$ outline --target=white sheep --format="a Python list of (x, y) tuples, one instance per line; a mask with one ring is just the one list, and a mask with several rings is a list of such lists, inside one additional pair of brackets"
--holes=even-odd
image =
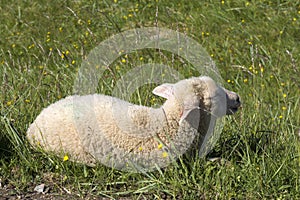
[(97, 162), (120, 169), (135, 168), (152, 169), (156, 167), (164, 167), (176, 157), (184, 153), (192, 147), (200, 148), (205, 136), (213, 131), (216, 119), (226, 114), (234, 114), (240, 105), (239, 96), (235, 93), (218, 86), (211, 78), (204, 76), (182, 80), (174, 84), (162, 84), (154, 89), (152, 93), (167, 99), (160, 108), (154, 108), (132, 104), (114, 97), (97, 94), (82, 96), (70, 96), (55, 103), (44, 109), (28, 129), (27, 136), (32, 145), (41, 147), (47, 151), (54, 152), (60, 155), (67, 155), (73, 160), (93, 166)]

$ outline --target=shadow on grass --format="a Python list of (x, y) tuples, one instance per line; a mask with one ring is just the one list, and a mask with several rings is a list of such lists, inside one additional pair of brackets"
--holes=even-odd
[(7, 137), (4, 136), (6, 135), (0, 135), (0, 158), (5, 160), (12, 156), (13, 152), (13, 147), (11, 143)]

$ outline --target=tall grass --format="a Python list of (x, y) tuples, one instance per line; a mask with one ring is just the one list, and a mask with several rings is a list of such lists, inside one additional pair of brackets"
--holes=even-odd
[[(1, 123), (0, 128), (0, 195), (22, 195), (32, 193), (35, 186), (44, 183), (51, 189), (48, 194), (82, 198), (103, 197), (116, 198), (125, 197), (139, 199), (145, 198), (216, 199), (267, 199), (300, 199), (300, 140), (299, 136), (300, 124), (299, 100), (300, 94), (299, 46), (300, 38), (300, 2), (291, 0), (281, 1), (207, 1), (104, 1), (100, 2), (86, 1), (17, 1), (13, 3), (6, 1), (0, 2), (0, 92)], [(149, 27), (151, 26), (166, 27), (183, 33), (199, 42), (209, 53), (216, 63), (226, 83), (225, 87), (238, 92), (242, 98), (243, 106), (242, 110), (234, 116), (228, 117), (220, 139), (211, 153), (205, 159), (183, 157), (175, 164), (155, 172), (140, 174), (122, 172), (99, 165), (93, 168), (63, 160), (42, 151), (33, 150), (26, 140), (25, 135), (27, 128), (44, 107), (64, 97), (72, 94), (74, 80), (81, 62), (96, 45), (114, 34), (137, 27)], [(98, 92), (110, 94), (116, 81), (128, 70), (139, 64), (150, 63), (163, 63), (185, 72), (185, 76), (197, 75), (188, 67), (189, 63), (166, 52), (158, 52), (154, 50), (141, 50), (115, 61), (105, 73), (106, 79), (99, 83)], [(160, 104), (161, 100), (149, 94), (154, 85), (147, 85), (132, 95), (131, 102), (149, 105)], [(221, 158), (214, 161), (209, 160), (213, 157)]]

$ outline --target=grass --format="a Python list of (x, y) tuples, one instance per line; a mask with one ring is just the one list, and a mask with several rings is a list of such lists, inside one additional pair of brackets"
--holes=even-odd
[[(94, 198), (99, 197), (141, 199), (145, 198), (218, 199), (300, 199), (300, 140), (298, 136), (300, 127), (300, 78), (300, 47), (300, 2), (291, 0), (281, 1), (248, 1), (244, 0), (232, 1), (185, 1), (181, 0), (165, 1), (104, 1), (100, 2), (86, 1), (17, 1), (13, 2), (1, 1), (0, 5), (0, 92), (1, 123), (0, 128), (0, 196), (21, 196), (33, 194), (33, 188), (43, 182), (50, 190), (44, 195), (60, 196), (74, 198)], [(182, 32), (199, 42), (213, 58), (225, 82), (225, 87), (238, 92), (243, 100), (243, 109), (234, 116), (228, 117), (220, 139), (211, 153), (204, 159), (194, 158), (190, 160), (182, 159), (162, 170), (145, 174), (122, 172), (99, 165), (93, 168), (70, 162), (31, 148), (24, 136), (29, 125), (45, 106), (71, 94), (77, 71), (82, 61), (97, 44), (115, 34), (138, 27), (150, 27), (152, 26), (164, 27)], [(184, 71), (186, 76), (196, 75), (185, 67), (189, 64), (167, 52), (158, 52), (154, 50), (141, 50), (115, 61), (105, 74), (106, 79), (99, 84), (98, 92), (111, 94), (114, 84), (124, 73), (138, 64), (155, 63), (162, 63)], [(160, 101), (150, 94), (151, 84), (133, 94), (131, 102), (152, 105)], [(222, 157), (219, 161), (209, 161), (209, 157)]]

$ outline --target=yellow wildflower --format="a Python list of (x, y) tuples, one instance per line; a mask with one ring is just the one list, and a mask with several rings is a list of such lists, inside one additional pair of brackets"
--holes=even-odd
[(287, 108), (288, 107), (282, 106), (282, 110), (286, 110)]
[(164, 158), (168, 157), (168, 153), (167, 152), (163, 152), (162, 155), (163, 159)]
[(63, 159), (63, 161), (68, 161), (69, 159), (68, 155), (65, 155)]
[(162, 149), (163, 145), (160, 143), (157, 148), (160, 149)]

